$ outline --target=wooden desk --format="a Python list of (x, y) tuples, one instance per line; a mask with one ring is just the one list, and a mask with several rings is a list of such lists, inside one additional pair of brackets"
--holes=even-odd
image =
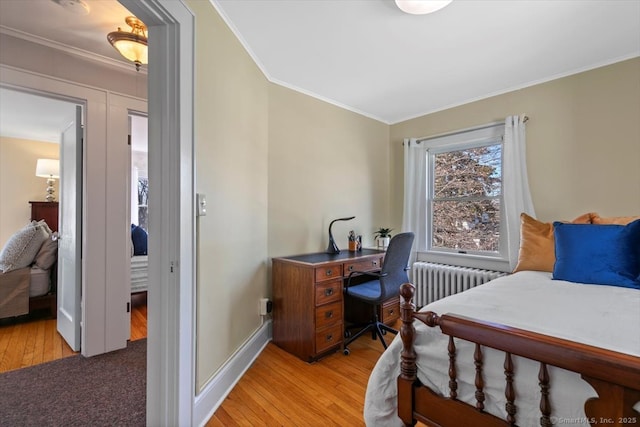
[(343, 280), (347, 278), (352, 271), (375, 271), (381, 268), (385, 252), (381, 250), (363, 249), (358, 252), (342, 251), (338, 254), (314, 253), (273, 259), (272, 273), (273, 297), (273, 342), (280, 347), (306, 361), (313, 361), (330, 352), (337, 350), (343, 342), (344, 330), (344, 313)]

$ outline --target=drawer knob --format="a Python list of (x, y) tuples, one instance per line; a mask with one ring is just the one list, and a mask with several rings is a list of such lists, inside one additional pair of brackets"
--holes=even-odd
[(389, 314), (392, 314), (390, 315), (394, 314), (394, 309), (390, 309), (389, 312)]
[(332, 310), (325, 312), (325, 318), (329, 319), (333, 317), (333, 312)]
[(333, 295), (333, 288), (328, 288), (327, 290), (326, 288), (324, 292), (325, 296), (329, 296)]
[(329, 276), (333, 275), (332, 274), (332, 270), (331, 269), (327, 269), (326, 271), (326, 275)]
[(326, 341), (328, 342), (333, 340), (333, 336), (332, 334), (328, 334), (326, 337)]
[(355, 266), (351, 265), (349, 267), (349, 271), (353, 271), (354, 267)]
[(375, 266), (379, 265), (378, 264), (378, 262), (376, 261), (372, 261), (372, 265)]

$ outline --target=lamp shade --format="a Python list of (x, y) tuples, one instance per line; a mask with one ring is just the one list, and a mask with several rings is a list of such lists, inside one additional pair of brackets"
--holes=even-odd
[(443, 8), (449, 4), (453, 0), (395, 0), (397, 6), (404, 12), (410, 14), (425, 14), (432, 13)]
[(109, 33), (114, 35), (112, 44), (123, 57), (135, 63), (148, 64), (147, 42), (146, 40), (142, 40), (133, 34), (120, 31), (121, 32)]
[(36, 176), (40, 177), (49, 178), (59, 178), (59, 160), (55, 159), (38, 159), (36, 167)]

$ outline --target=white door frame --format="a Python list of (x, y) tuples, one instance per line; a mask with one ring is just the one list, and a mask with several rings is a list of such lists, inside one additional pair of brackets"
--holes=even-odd
[(128, 9), (145, 23), (149, 29), (148, 100), (149, 126), (149, 179), (151, 183), (149, 199), (149, 272), (147, 370), (147, 426), (192, 426), (195, 397), (195, 312), (194, 308), (195, 286), (195, 217), (193, 131), (194, 16), (180, 0), (118, 0)]

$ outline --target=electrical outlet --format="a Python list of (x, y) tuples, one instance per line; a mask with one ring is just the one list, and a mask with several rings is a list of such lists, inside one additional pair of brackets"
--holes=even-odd
[(260, 301), (260, 315), (268, 315), (266, 314), (271, 311), (269, 309), (270, 302), (268, 298), (261, 298)]

